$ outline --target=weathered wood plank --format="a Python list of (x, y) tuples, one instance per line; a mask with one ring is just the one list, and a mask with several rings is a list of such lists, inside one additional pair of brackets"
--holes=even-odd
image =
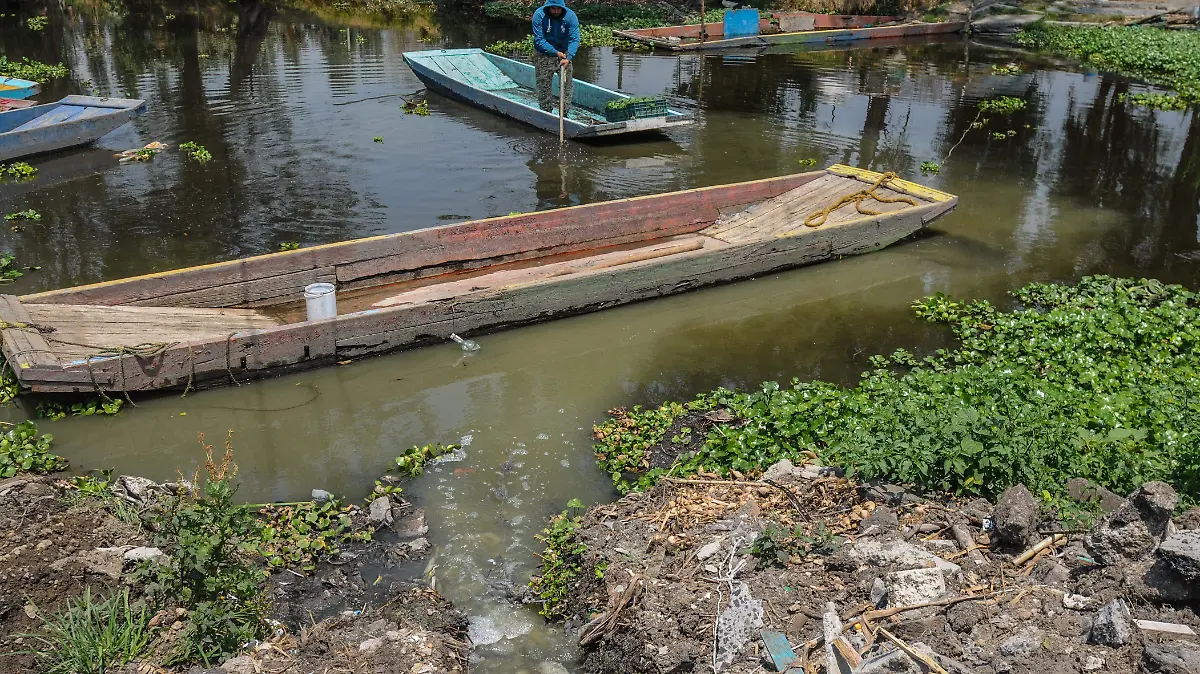
[(34, 303), (107, 304), (151, 303), (158, 298), (326, 267), (335, 267), (340, 284), (405, 271), (430, 268), (452, 272), (456, 264), (505, 256), (509, 259), (532, 259), (550, 251), (585, 250), (625, 242), (698, 231), (717, 219), (719, 209), (769, 198), (825, 175), (824, 170), (751, 182), (689, 190), (668, 195), (658, 195), (461, 223), (454, 225), (338, 243), (102, 283), (29, 295), (21, 299)]
[(303, 288), (312, 283), (336, 283), (335, 267), (328, 266), (235, 283), (226, 284), (198, 290), (167, 295), (136, 301), (136, 306), (189, 307), (215, 307), (248, 308), (271, 306), (289, 302), (303, 301)]
[(26, 370), (31, 368), (50, 369), (61, 369), (54, 351), (45, 338), (34, 326), (35, 322), (17, 297), (9, 295), (0, 295), (0, 319), (5, 327), (0, 332), (0, 337), (3, 341), (3, 353), (15, 370)]

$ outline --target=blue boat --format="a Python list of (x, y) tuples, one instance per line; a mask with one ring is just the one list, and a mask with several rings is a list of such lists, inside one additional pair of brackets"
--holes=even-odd
[(27, 98), (36, 94), (40, 91), (39, 84), (35, 82), (18, 78), (0, 77), (0, 97), (5, 98), (18, 100)]
[(56, 151), (90, 144), (145, 112), (145, 102), (141, 100), (106, 98), (73, 95), (63, 98), (59, 102), (0, 112), (0, 161)]
[[(558, 110), (547, 112), (538, 108), (535, 86), (535, 70), (532, 65), (475, 49), (451, 49), (403, 53), (405, 61), (421, 81), (431, 89), (501, 115), (513, 118), (547, 131), (558, 133)], [(631, 98), (627, 95), (574, 79), (573, 99), (564, 122), (564, 135), (569, 138), (591, 138), (673, 128), (690, 124), (693, 116), (668, 108), (664, 116), (638, 118), (620, 122), (609, 122), (603, 112), (608, 101)], [(558, 77), (556, 73), (553, 86), (557, 99)]]

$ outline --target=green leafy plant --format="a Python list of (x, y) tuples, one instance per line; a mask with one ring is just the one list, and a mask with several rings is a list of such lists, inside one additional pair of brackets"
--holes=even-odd
[(428, 116), (430, 113), (427, 101), (423, 99), (419, 101), (406, 101), (402, 106), (403, 111), (407, 114), (414, 114), (420, 116)]
[(212, 159), (212, 155), (205, 147), (190, 141), (184, 143), (179, 146), (180, 150), (187, 153), (194, 160), (202, 164), (206, 163)]
[(1171, 31), (1139, 26), (1089, 27), (1055, 25), (1039, 22), (1027, 27), (1015, 36), (1017, 43), (1025, 47), (1071, 57), (1101, 69), (1118, 72), (1171, 88), (1177, 93), (1173, 100), (1158, 94), (1128, 97), (1129, 102), (1137, 104), (1155, 103), (1169, 105), (1168, 109), (1177, 109), (1200, 102), (1200, 35), (1193, 31)]
[(797, 161), (800, 166), (812, 167), (817, 165), (817, 160), (813, 158), (803, 159)]
[(751, 547), (750, 554), (767, 566), (786, 566), (790, 559), (790, 555), (787, 548), (787, 535), (774, 522), (768, 522)]
[(300, 248), (300, 244), (297, 242), (282, 242), (279, 247), (280, 251), (287, 251), (296, 250)]
[(25, 21), (29, 29), (36, 32), (40, 32), (46, 28), (49, 22), (49, 18), (44, 15), (40, 15), (36, 16), (30, 17)]
[(9, 403), (16, 399), (20, 392), (20, 388), (18, 380), (7, 366), (0, 365), (0, 405)]
[(920, 166), (920, 170), (923, 175), (937, 175), (940, 171), (940, 166), (938, 163), (931, 161), (923, 161)]
[(1145, 93), (1139, 93), (1131, 95), (1122, 92), (1118, 97), (1118, 101), (1160, 110), (1174, 111), (1187, 109), (1191, 103), (1183, 97), (1173, 94)]
[(122, 588), (107, 596), (93, 596), (90, 587), (85, 587), (81, 597), (69, 600), (61, 613), (42, 618), (41, 631), (24, 637), (35, 644), (31, 652), (41, 664), (41, 671), (51, 674), (100, 674), (120, 668), (149, 650), (152, 630), (149, 626), (151, 614), (143, 601), (130, 602), (130, 589)]
[(1021, 74), (1021, 69), (1016, 63), (1011, 63), (1004, 65), (999, 65), (993, 64), (991, 67), (991, 74), (1007, 76), (1013, 76)]
[(26, 271), (35, 271), (41, 267), (29, 266), (21, 267), (17, 265), (15, 256), (10, 252), (4, 252), (0, 254), (0, 285), (11, 283), (17, 279), (23, 277)]
[(373, 138), (373, 142), (383, 144), (384, 140), (383, 136), (376, 136)]
[(41, 220), (42, 216), (39, 212), (33, 209), (27, 209), (27, 210), (10, 213), (4, 216), (6, 221), (28, 220), (35, 221)]
[(54, 79), (67, 77), (68, 71), (61, 63), (57, 65), (46, 64), (24, 58), (20, 61), (13, 61), (0, 54), (0, 76), (23, 79), (41, 83)]
[(44, 474), (66, 469), (67, 463), (65, 459), (49, 452), (49, 448), (54, 438), (49, 434), (39, 434), (37, 426), (30, 420), (15, 425), (0, 436), (0, 478), (7, 478), (23, 472)]
[(213, 456), (212, 446), (205, 444), (201, 434), (200, 443), (205, 453), (206, 479), (201, 487), (185, 490), (171, 498), (164, 508), (154, 511), (148, 516), (153, 543), (170, 554), (169, 563), (142, 562), (135, 576), (161, 608), (171, 604), (181, 605), (189, 610), (189, 620), (170, 663), (202, 662), (207, 665), (236, 654), (242, 645), (263, 635), (268, 606), (259, 585), (264, 573), (253, 563), (262, 526), (247, 506), (234, 504), (236, 466), (232, 461), (232, 439), (226, 439), (225, 453), (219, 462)]
[(262, 525), (253, 541), (253, 549), (274, 569), (296, 566), (306, 571), (314, 571), (318, 558), (337, 555), (342, 544), (353, 541), (370, 540), (372, 529), (354, 530), (350, 508), (335, 499), (318, 502), (313, 501), (279, 506), (266, 506), (258, 510), (258, 517)]
[(20, 161), (9, 164), (0, 164), (0, 178), (9, 179), (30, 179), (36, 176), (38, 169), (25, 162)]
[[(531, 578), (530, 587), (543, 603), (539, 614), (549, 619), (560, 617), (562, 606), (568, 595), (573, 581), (583, 572), (583, 556), (587, 549), (575, 536), (582, 517), (578, 516), (572, 517), (567, 510), (558, 515), (554, 516), (543, 531), (534, 537), (546, 547), (539, 556), (541, 561), (540, 573)], [(604, 569), (600, 569), (598, 573), (602, 576)]]
[(51, 400), (40, 401), (35, 409), (38, 416), (52, 420), (60, 420), (69, 416), (115, 415), (124, 407), (124, 400), (117, 398), (104, 398), (96, 396), (69, 405)]
[(643, 103), (656, 103), (664, 100), (660, 97), (643, 96), (639, 97), (619, 98), (610, 100), (605, 103), (605, 110), (622, 110), (627, 108), (632, 105)]
[(409, 477), (416, 477), (423, 474), (426, 463), (444, 454), (454, 451), (458, 446), (454, 444), (447, 445), (437, 444), (428, 444), (423, 446), (412, 446), (395, 459), (395, 469), (400, 473)]

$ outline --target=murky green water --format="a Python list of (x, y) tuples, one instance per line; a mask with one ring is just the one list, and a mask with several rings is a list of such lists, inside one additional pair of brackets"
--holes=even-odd
[[(39, 35), (4, 17), (0, 37), (4, 54), (68, 63), (76, 81), (49, 86), (42, 101), (79, 91), (87, 79), (100, 94), (147, 98), (150, 112), (91, 149), (33, 161), (42, 171), (33, 183), (0, 186), (0, 209), (36, 208), (44, 219), (2, 237), (22, 261), (43, 267), (8, 290), (23, 293), (276, 250), (286, 240), (308, 245), (473, 218), (780, 175), (807, 158), (916, 175), (920, 162), (942, 158), (972, 121), (978, 100), (1002, 93), (1030, 102), (1003, 142), (972, 131), (930, 185), (961, 195), (960, 207), (921, 238), (872, 255), (571, 319), (479, 337), (483, 349), (469, 358), (447, 345), (219, 391), (146, 400), (115, 418), (45, 422), (58, 450), (80, 468), (109, 467), (162, 479), (195, 466), (199, 431), (214, 440), (233, 428), (244, 497), (255, 500), (302, 498), (315, 486), (360, 498), (399, 450), (414, 443), (470, 441), (462, 460), (439, 465), (408, 489), (430, 517), (441, 589), (474, 617), (479, 640), (477, 672), (533, 672), (541, 661), (570, 661), (568, 646), (532, 612), (511, 607), (501, 599), (503, 580), (523, 580), (534, 563), (534, 533), (573, 496), (591, 502), (612, 498), (608, 479), (591, 463), (589, 427), (611, 407), (686, 397), (715, 386), (747, 387), (766, 379), (822, 378), (851, 383), (873, 352), (937, 348), (948, 336), (910, 318), (908, 302), (931, 291), (1002, 300), (1004, 291), (1031, 280), (1071, 280), (1090, 273), (1151, 276), (1197, 285), (1200, 200), (1200, 119), (1185, 113), (1128, 109), (1115, 100), (1138, 85), (1025, 60), (1027, 75), (992, 77), (990, 65), (1012, 61), (1014, 54), (957, 41), (851, 49), (673, 56), (621, 55), (602, 48), (581, 55), (577, 76), (628, 91), (696, 101), (699, 124), (656, 141), (559, 148), (554, 137), (431, 94), (429, 118), (402, 114), (399, 96), (422, 88), (400, 58), (402, 51), (441, 46), (478, 46), (501, 33), (460, 18), (436, 16), (385, 26), (353, 16), (331, 21), (299, 13), (180, 9), (108, 14), (103, 3), (80, 2)], [(170, 151), (145, 164), (119, 165), (112, 153), (154, 141), (205, 144), (215, 159), (201, 166)]]

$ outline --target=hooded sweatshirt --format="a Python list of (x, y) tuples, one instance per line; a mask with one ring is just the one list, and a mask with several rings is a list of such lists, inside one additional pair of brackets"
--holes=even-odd
[[(568, 59), (573, 60), (580, 43), (580, 33), (578, 20), (574, 12), (566, 7), (564, 0), (546, 0), (545, 4), (534, 12), (532, 19), (532, 28), (536, 52), (552, 56), (560, 52), (566, 53)], [(564, 12), (561, 18), (555, 18), (546, 10), (550, 7), (562, 7)]]

